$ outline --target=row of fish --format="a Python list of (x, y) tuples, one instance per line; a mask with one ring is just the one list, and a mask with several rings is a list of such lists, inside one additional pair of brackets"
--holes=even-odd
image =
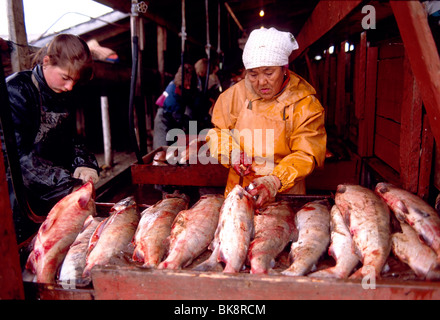
[[(405, 190), (396, 187), (388, 183), (378, 183), (374, 191), (358, 185), (339, 185), (335, 197), (335, 204), (331, 210), (331, 220), (330, 224), (331, 242), (329, 253), (336, 261), (336, 266), (308, 274), (312, 277), (327, 277), (360, 279), (368, 274), (380, 277), (391, 251), (399, 259), (410, 267), (419, 278), (430, 280), (440, 280), (439, 261), (440, 219), (436, 211), (419, 197)], [(400, 226), (399, 230), (393, 230), (391, 222), (391, 211), (396, 218)], [(352, 274), (360, 260), (363, 266)]]
[[(391, 251), (402, 261), (410, 266), (421, 279), (440, 279), (438, 268), (440, 248), (440, 219), (435, 211), (419, 197), (389, 184), (379, 183), (374, 191), (358, 185), (338, 185), (333, 207), (327, 199), (307, 203), (296, 213), (287, 201), (276, 202), (256, 211), (253, 198), (239, 184), (229, 193), (226, 199), (221, 195), (204, 195), (188, 210), (189, 199), (184, 195), (165, 198), (140, 213), (132, 197), (124, 199), (113, 206), (107, 218), (94, 217), (96, 213), (93, 185), (88, 183), (63, 199), (52, 209), (36, 236), (33, 250), (29, 256), (26, 268), (35, 274), (37, 282), (53, 283), (57, 278), (61, 283), (74, 281), (76, 285), (87, 285), (91, 278), (91, 270), (94, 266), (108, 264), (131, 246), (131, 260), (147, 268), (168, 269), (188, 268), (203, 252), (211, 251), (210, 257), (193, 268), (198, 271), (220, 270), (231, 273), (238, 273), (248, 264), (251, 273), (274, 273), (276, 260), (284, 250), (290, 249), (288, 266), (280, 273), (289, 276), (299, 276), (343, 278), (360, 278), (373, 271), (378, 278)], [(335, 265), (316, 271), (315, 267), (327, 250), (335, 261)], [(402, 226), (398, 232), (392, 232), (390, 208)]]

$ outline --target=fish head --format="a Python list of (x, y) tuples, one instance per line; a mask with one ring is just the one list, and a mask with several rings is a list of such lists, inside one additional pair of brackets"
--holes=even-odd
[(375, 189), (376, 193), (380, 195), (382, 195), (390, 191), (390, 189), (394, 186), (390, 183), (384, 182), (380, 182), (376, 185)]
[(114, 204), (112, 208), (110, 209), (110, 213), (112, 212), (119, 211), (125, 209), (130, 206), (136, 205), (135, 201), (133, 196), (128, 196), (130, 197), (127, 197)]
[(346, 192), (347, 190), (347, 185), (343, 184), (341, 184), (337, 186), (336, 193), (337, 193), (341, 194)]
[(94, 185), (90, 180), (74, 192), (79, 195), (78, 202), (79, 207), (83, 209), (87, 208), (89, 205), (90, 201), (95, 199), (96, 195)]

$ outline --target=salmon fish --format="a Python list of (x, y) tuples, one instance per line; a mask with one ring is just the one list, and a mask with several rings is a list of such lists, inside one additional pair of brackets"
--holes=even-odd
[(400, 222), (404, 222), (408, 224), (416, 231), (418, 235), (426, 244), (432, 248), (437, 255), (439, 263), (440, 261), (440, 219), (435, 209), (419, 197), (405, 190), (396, 187), (388, 183), (378, 183), (375, 189), (376, 193), (385, 200), (385, 201), (394, 213), (396, 217)]
[(370, 189), (357, 185), (342, 184), (337, 187), (335, 198), (335, 203), (341, 212), (353, 238), (357, 251), (363, 266), (354, 273), (350, 278), (357, 279), (361, 279), (366, 275), (374, 271), (374, 276), (378, 278), (385, 264), (391, 250), (390, 215), (389, 209), (386, 203)]
[(331, 242), (328, 252), (336, 261), (336, 265), (332, 267), (328, 268), (309, 274), (309, 277), (326, 278), (338, 278), (340, 279), (347, 278), (359, 262), (359, 259), (356, 253), (356, 248), (349, 230), (343, 219), (342, 215), (337, 206), (333, 205), (330, 212), (331, 219), (330, 220)]
[(168, 198), (161, 200), (152, 206), (146, 209), (142, 212), (140, 221), (134, 237), (134, 243), (135, 247), (132, 260), (145, 263), (143, 266), (148, 268), (157, 267), (162, 260), (169, 247), (168, 238), (171, 232), (171, 227), (175, 218), (180, 211), (188, 209), (188, 203), (187, 199), (179, 198)]
[(82, 278), (82, 274), (86, 264), (86, 258), (89, 242), (92, 235), (99, 224), (104, 218), (94, 217), (90, 215), (85, 222), (82, 230), (70, 247), (64, 260), (61, 267), (58, 280), (62, 284), (77, 286), (83, 286), (88, 284), (88, 281)]
[(206, 250), (213, 239), (219, 218), (220, 209), (224, 201), (224, 196), (217, 194), (208, 194), (200, 197), (199, 201), (193, 205), (190, 209), (186, 210), (180, 211), (176, 217), (171, 228), (169, 253), (165, 260), (159, 264), (158, 269), (178, 269), (183, 268), (191, 264), (193, 260)]
[(297, 213), (295, 217), (295, 224), (299, 231), (298, 240), (292, 244), (289, 257), (291, 262), (291, 266), (281, 273), (289, 276), (302, 276), (311, 271), (326, 250), (330, 241), (330, 221), (329, 204), (327, 200), (319, 200), (306, 203)]
[(36, 275), (36, 281), (42, 283), (54, 283), (57, 272), (71, 245), (83, 228), (84, 223), (88, 216), (96, 214), (96, 207), (94, 197), (95, 193), (93, 183), (89, 182), (62, 199), (52, 208), (47, 217), (40, 227), (36, 237), (34, 247), (29, 256), (25, 268)]
[(259, 214), (255, 215), (254, 219), (255, 235), (250, 245), (248, 253), (248, 259), (251, 269), (251, 274), (267, 274), (275, 265), (275, 260), (289, 242), (293, 240), (297, 232), (294, 221), (295, 213), (288, 202), (280, 201), (267, 206), (259, 211)]
[(100, 224), (97, 228), (99, 234), (95, 233), (92, 237), (91, 241), (95, 240), (95, 243), (92, 249), (89, 248), (89, 252), (86, 259), (86, 266), (83, 273), (84, 278), (89, 279), (91, 274), (91, 269), (97, 265), (105, 265), (109, 263), (113, 257), (117, 256), (127, 248), (133, 237), (138, 225), (140, 218), (136, 203), (132, 197), (127, 197), (114, 205), (110, 211), (109, 217)]
[(251, 195), (240, 185), (236, 185), (226, 198), (220, 211), (220, 215), (214, 239), (209, 247), (212, 252), (211, 256), (204, 262), (198, 265), (194, 270), (201, 271), (213, 270), (221, 261), (226, 264), (223, 272), (228, 273), (238, 273), (243, 267), (254, 231), (254, 202)]
[(440, 279), (440, 272), (438, 269), (437, 256), (433, 250), (428, 246), (421, 242), (415, 230), (405, 223), (400, 223), (402, 232), (397, 232), (392, 235), (391, 240), (392, 250), (395, 256), (405, 263), (414, 271), (416, 275), (422, 279), (431, 280), (436, 280)]

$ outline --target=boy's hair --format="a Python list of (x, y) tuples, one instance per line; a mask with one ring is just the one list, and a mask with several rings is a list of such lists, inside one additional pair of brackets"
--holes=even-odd
[(43, 57), (48, 56), (50, 60), (50, 64), (68, 70), (72, 75), (77, 76), (80, 83), (91, 79), (93, 75), (93, 59), (89, 48), (85, 41), (76, 35), (66, 34), (59, 34), (48, 44), (36, 53), (33, 59), (33, 66), (43, 63)]

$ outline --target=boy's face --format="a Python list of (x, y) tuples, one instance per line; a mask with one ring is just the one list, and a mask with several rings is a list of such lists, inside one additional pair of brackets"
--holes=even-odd
[(59, 93), (71, 91), (78, 80), (75, 76), (71, 74), (70, 70), (66, 68), (61, 68), (60, 66), (56, 66), (49, 64), (49, 57), (45, 57), (43, 61), (43, 71), (45, 79), (48, 85), (54, 92)]

